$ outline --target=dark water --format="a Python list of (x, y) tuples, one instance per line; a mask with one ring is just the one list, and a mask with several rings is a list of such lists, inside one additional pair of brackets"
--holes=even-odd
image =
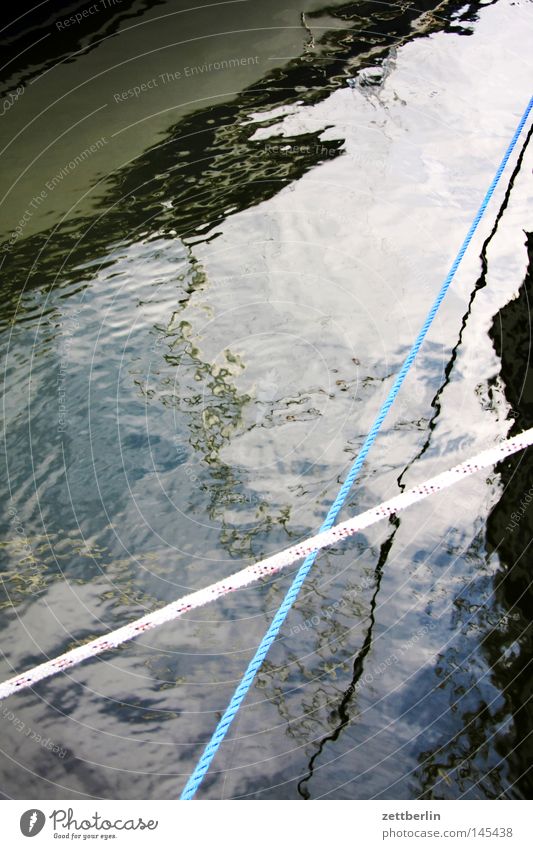
[[(190, 9), (185, 2), (123, 2), (76, 22), (81, 3), (40, 7), (5, 29), (0, 194), (4, 403), (2, 502), (2, 679), (142, 614), (307, 535), (319, 526), (438, 289), (531, 93), (533, 10), (529, 2), (449, 3), (231, 2)], [(320, 557), (201, 791), (204, 798), (522, 798), (531, 796), (531, 509), (532, 459), (526, 453)], [(3, 703), (1, 710), (1, 791), (8, 798), (176, 798), (291, 580), (286, 575), (246, 590)], [(526, 132), (343, 515), (365, 508), (533, 424), (530, 311), (533, 297), (533, 224), (529, 199), (533, 156)]]

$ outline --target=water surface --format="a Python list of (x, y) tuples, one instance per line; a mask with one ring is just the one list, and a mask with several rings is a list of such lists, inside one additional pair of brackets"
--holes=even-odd
[[(451, 3), (314, 2), (289, 8), (278, 0), (218, 3), (192, 10), (171, 0), (117, 5), (89, 25), (59, 29), (57, 12), (40, 11), (5, 33), (10, 64), (5, 68), (0, 221), (3, 297), (0, 315), (4, 371), (2, 562), (2, 676), (25, 669), (310, 534), (320, 525), (450, 265), (531, 94), (533, 14), (529, 2)], [(530, 617), (530, 459), (512, 459), (319, 558), (201, 790), (204, 798), (523, 798), (531, 794)], [(2, 713), (2, 793), (9, 798), (176, 798), (291, 581), (287, 574), (248, 589), (5, 702), (15, 718)], [(354, 514), (533, 423), (530, 370), (531, 209), (528, 205), (533, 155), (524, 135), (415, 365), (342, 515)], [(61, 749), (56, 753), (23, 733), (21, 722)]]

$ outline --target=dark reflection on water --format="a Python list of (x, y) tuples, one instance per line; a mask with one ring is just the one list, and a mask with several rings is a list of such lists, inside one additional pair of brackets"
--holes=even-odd
[[(371, 87), (358, 72), (371, 66), (382, 81), (393, 71), (401, 47), (443, 32), (454, 38), (472, 35), (486, 3), (353, 3), (315, 8), (302, 18), (303, 54), (266, 73), (231, 99), (200, 108), (171, 125), (157, 142), (103, 181), (93, 210), (23, 237), (3, 255), (0, 323), (6, 348), (7, 428), (5, 440), (8, 474), (3, 493), (13, 512), (2, 519), (4, 564), (1, 603), (8, 661), (23, 668), (121, 623), (199, 583), (227, 573), (237, 560), (256, 558), (304, 534), (328, 504), (341, 472), (311, 446), (332, 402), (336, 419), (351, 414), (350, 442), (340, 463), (357, 450), (367, 398), (373, 406), (396, 365), (364, 349), (359, 326), (354, 331), (358, 356), (330, 332), (327, 314), (316, 337), (295, 340), (285, 328), (286, 306), (266, 297), (257, 316), (253, 301), (226, 322), (233, 334), (229, 343), (212, 316), (225, 313), (224, 286), (232, 302), (261, 290), (255, 278), (211, 277), (204, 251), (223, 242), (224, 228), (234, 217), (255, 240), (276, 241), (256, 224), (246, 230), (246, 213), (260, 210), (331, 163), (346, 161), (346, 185), (352, 178), (343, 130), (327, 123), (263, 140), (261, 133), (277, 125), (280, 111), (320, 106), (351, 80), (380, 116), (380, 86)], [(531, 792), (527, 668), (531, 656), (530, 593), (527, 554), (533, 518), (529, 504), (512, 532), (506, 531), (528, 486), (527, 456), (499, 468), (504, 490), (486, 525), (480, 514), (471, 537), (448, 534), (437, 551), (423, 540), (398, 556), (403, 519), (392, 522), (382, 536), (357, 539), (348, 551), (325, 554), (296, 610), (292, 629), (275, 647), (260, 674), (254, 698), (262, 700), (243, 737), (270, 721), (274, 746), (291, 748), (285, 768), (273, 764), (266, 776), (241, 767), (239, 742), (231, 777), (209, 776), (205, 792), (294, 798), (324, 795), (492, 798)], [(184, 629), (116, 652), (116, 665), (88, 664), (65, 686), (58, 679), (18, 703), (22, 714), (61, 738), (69, 716), (83, 730), (66, 744), (68, 759), (49, 763), (41, 752), (14, 750), (24, 776), (22, 795), (171, 796), (191, 765), (269, 616), (282, 596), (276, 582), (183, 625)], [(451, 564), (498, 564), (497, 577), (481, 569), (462, 594), (451, 588), (453, 643), (432, 663), (409, 666), (414, 679), (375, 709), (360, 681), (377, 662), (387, 607), (394, 607), (395, 585), (389, 583), (395, 554), (405, 569), (432, 561), (425, 578), (411, 577), (417, 620), (399, 625), (398, 642), (407, 646), (414, 629), (437, 621), (442, 643), (449, 627), (438, 616), (437, 573)], [(438, 344), (430, 341), (424, 353), (432, 409), (400, 423), (408, 434), (426, 433), (398, 482), (430, 453), (479, 291), (486, 286), (488, 252), (522, 166), (525, 145), (493, 227), (481, 250), (482, 273), (472, 287), (453, 350), (442, 370)], [(514, 432), (530, 425), (529, 370), (530, 271), (518, 298), (499, 311), (491, 331), (507, 402), (515, 412)], [(58, 61), (74, 64), (73, 49), (93, 54), (103, 36), (120, 37), (121, 26), (166, 3), (130, 3), (42, 45), (31, 54), (35, 67), (11, 63), (24, 85)], [(51, 25), (44, 9), (7, 44), (13, 56)], [(398, 736), (408, 753), (388, 777), (394, 747), (384, 736), (390, 713), (398, 722)], [(305, 427), (306, 450), (285, 451), (286, 425)], [(71, 421), (57, 439), (58, 394), (64, 383)], [(261, 447), (250, 459), (230, 453), (254, 432)], [(261, 341), (258, 367), (241, 339), (250, 328)], [(130, 741), (143, 745), (143, 775), (132, 791), (130, 772), (140, 767)], [(321, 373), (302, 374), (318, 353), (328, 366), (328, 382)], [(395, 480), (406, 459), (399, 448), (387, 468)], [(324, 210), (334, 205), (339, 187), (324, 184)], [(407, 740), (406, 726), (428, 723), (417, 741)], [(231, 626), (239, 616), (250, 625), (245, 638)], [(364, 775), (365, 757), (378, 764), (372, 778)], [(117, 789), (105, 771), (121, 773)], [(66, 17), (81, 6), (74, 2), (61, 12)], [(385, 254), (385, 223), (378, 251)], [(341, 777), (349, 788), (332, 790)]]
[[(72, 0), (68, 2), (47, 2), (35, 3), (31, 0), (20, 0), (3, 25), (2, 42), (3, 68), (8, 68), (10, 74), (19, 74), (19, 85), (26, 85), (58, 64), (75, 62), (81, 52), (85, 55), (98, 46), (102, 40), (117, 34), (124, 22), (142, 18), (147, 9), (165, 5), (163, 0), (111, 0), (106, 4), (87, 4), (86, 0)], [(88, 14), (88, 8), (97, 9), (92, 14)], [(31, 57), (31, 65), (28, 67), (28, 52)], [(7, 87), (2, 89), (2, 96), (8, 91)]]

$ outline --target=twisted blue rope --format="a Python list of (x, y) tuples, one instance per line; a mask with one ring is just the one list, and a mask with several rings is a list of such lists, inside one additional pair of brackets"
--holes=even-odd
[[(445, 280), (404, 363), (365, 440), (346, 478), (321, 527), (320, 532), (330, 529), (344, 503), (388, 412), (395, 400), (445, 296), (491, 198), (533, 106), (532, 97), (519, 123), (493, 179)], [(256, 676), (285, 619), (294, 603), (305, 580), (319, 552), (314, 552), (305, 559), (249, 665), (228, 706), (180, 796), (181, 800), (192, 799), (205, 776), (213, 759)]]

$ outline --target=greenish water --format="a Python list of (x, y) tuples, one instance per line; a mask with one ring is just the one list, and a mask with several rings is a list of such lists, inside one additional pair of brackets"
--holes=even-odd
[[(531, 93), (533, 10), (528, 2), (458, 3), (334, 3), (227, 2), (196, 9), (170, 2), (118, 4), (78, 24), (60, 27), (81, 5), (34, 13), (6, 30), (0, 178), (1, 332), (4, 372), (2, 510), (2, 679), (157, 607), (307, 535), (320, 525), (450, 265)], [(320, 557), (201, 791), (204, 798), (522, 798), (531, 796), (531, 569), (531, 459), (526, 454)], [(2, 794), (9, 798), (176, 798), (290, 583), (287, 575), (250, 588), (10, 700), (0, 714)], [(533, 423), (530, 356), (532, 152), (524, 137), (343, 515), (353, 514)], [(22, 724), (61, 749), (54, 752), (23, 732)]]

